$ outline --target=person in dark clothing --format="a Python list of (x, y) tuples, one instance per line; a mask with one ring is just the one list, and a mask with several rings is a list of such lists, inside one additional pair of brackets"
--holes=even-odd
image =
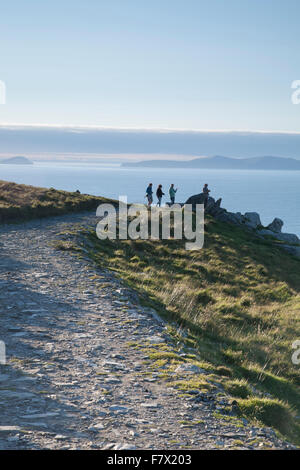
[(163, 193), (162, 189), (162, 185), (160, 184), (157, 189), (156, 194), (158, 201), (157, 205), (160, 207), (161, 205), (162, 196), (166, 193)]
[(203, 188), (204, 202), (204, 208), (206, 208), (207, 204), (210, 191), (208, 188), (208, 184), (205, 184)]
[(150, 207), (153, 201), (153, 194), (152, 183), (150, 183), (147, 188), (146, 191), (146, 195), (148, 202), (148, 207)]

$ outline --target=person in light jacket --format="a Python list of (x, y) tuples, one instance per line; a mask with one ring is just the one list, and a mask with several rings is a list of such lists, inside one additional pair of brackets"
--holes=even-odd
[(174, 184), (171, 184), (169, 191), (170, 199), (172, 204), (176, 203), (175, 202), (175, 196), (178, 188), (176, 189), (174, 188)]

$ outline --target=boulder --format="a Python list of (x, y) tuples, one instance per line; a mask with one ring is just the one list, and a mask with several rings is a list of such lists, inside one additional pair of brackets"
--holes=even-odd
[[(166, 206), (171, 207), (173, 206), (173, 203), (171, 202), (166, 202), (166, 204), (165, 202)], [(176, 205), (180, 205), (182, 208), (184, 205), (184, 203), (176, 202), (175, 203)]]
[(285, 245), (281, 245), (282, 250), (283, 249), (292, 255), (297, 257), (300, 258), (300, 247), (294, 246)]
[(258, 234), (264, 236), (269, 236), (276, 237), (276, 233), (268, 229), (262, 229), (257, 231)]
[(235, 213), (234, 215), (236, 219), (240, 224), (244, 223), (244, 216), (239, 212)]
[(218, 206), (214, 206), (213, 208), (210, 208), (209, 213), (211, 215), (217, 218), (218, 218), (218, 216), (222, 214), (227, 212), (226, 209), (222, 208)]
[[(227, 211), (226, 210), (220, 207), (222, 199), (221, 198), (216, 201), (213, 197), (208, 197), (207, 204), (205, 211), (206, 213), (211, 215), (215, 217), (219, 214), (220, 214)], [(201, 194), (194, 195), (189, 198), (188, 199), (185, 203), (186, 204), (190, 204), (192, 205), (192, 209), (195, 210), (197, 204), (204, 204), (205, 196), (203, 193), (199, 193)]]
[[(188, 200), (184, 203), (187, 204), (191, 204), (193, 209), (197, 208), (196, 207), (196, 204), (204, 204), (205, 197), (203, 193), (199, 193), (201, 194), (194, 195), (188, 198)], [(208, 199), (208, 203), (211, 199), (215, 200), (213, 198), (209, 197)]]
[(255, 229), (259, 226), (261, 225), (260, 215), (258, 213), (254, 212), (246, 212), (244, 215), (244, 224), (249, 227)]
[(242, 221), (242, 218), (237, 214), (231, 212), (227, 212), (225, 209), (224, 212), (222, 212), (216, 215), (216, 217), (219, 221), (224, 222), (230, 223), (236, 225), (241, 225)]
[(205, 210), (207, 213), (211, 213), (209, 212), (215, 209), (215, 208), (219, 209), (219, 207), (216, 203), (215, 199), (211, 197), (209, 197), (207, 201), (207, 204)]
[(298, 236), (294, 234), (284, 233), (276, 233), (276, 238), (282, 241), (293, 244), (300, 244), (300, 240)]
[(273, 222), (267, 226), (267, 229), (271, 230), (271, 231), (276, 233), (280, 233), (284, 224), (284, 223), (281, 219), (277, 218), (274, 218)]
[(256, 232), (260, 235), (266, 236), (270, 236), (278, 240), (283, 241), (287, 243), (296, 244), (300, 244), (300, 240), (297, 235), (293, 234), (285, 233), (276, 233), (268, 229), (263, 229)]
[[(205, 211), (206, 213), (211, 215), (220, 221), (244, 227), (245, 229), (256, 230), (256, 235), (261, 238), (269, 236), (277, 240), (285, 242), (287, 244), (281, 246), (285, 249), (296, 256), (299, 256), (300, 248), (291, 246), (289, 245), (300, 245), (300, 240), (296, 234), (282, 233), (281, 231), (284, 224), (282, 220), (276, 217), (271, 224), (270, 223), (266, 229), (261, 229), (262, 223), (261, 225), (260, 215), (256, 212), (247, 212), (243, 215), (239, 212), (236, 213), (230, 212), (223, 208), (221, 206), (222, 199), (220, 198), (216, 201), (213, 197), (208, 197), (207, 204)], [(194, 211), (197, 204), (203, 204), (206, 196), (202, 193), (199, 193), (188, 198), (185, 204), (191, 204)]]

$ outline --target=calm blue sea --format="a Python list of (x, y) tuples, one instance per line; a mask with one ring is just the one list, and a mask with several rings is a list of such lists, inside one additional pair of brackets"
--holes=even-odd
[(73, 191), (77, 189), (84, 193), (116, 198), (120, 195), (127, 195), (129, 202), (144, 202), (145, 191), (148, 183), (152, 182), (155, 190), (159, 183), (163, 185), (164, 192), (168, 195), (168, 189), (171, 182), (178, 188), (177, 197), (177, 202), (184, 202), (190, 195), (200, 193), (204, 183), (208, 183), (213, 197), (217, 199), (221, 197), (223, 201), (222, 206), (231, 211), (259, 211), (263, 225), (270, 223), (274, 217), (280, 217), (285, 222), (284, 231), (300, 235), (300, 172), (281, 171), (251, 171), (171, 169), (127, 169), (117, 165), (112, 165), (88, 163), (75, 163), (35, 162), (34, 165), (23, 166), (13, 165), (0, 165), (0, 179), (37, 186), (48, 187)]

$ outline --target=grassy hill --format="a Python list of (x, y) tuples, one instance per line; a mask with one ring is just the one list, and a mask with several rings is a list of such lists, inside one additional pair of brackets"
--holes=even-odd
[[(170, 327), (169, 332), (185, 349), (188, 358), (208, 373), (202, 377), (184, 381), (177, 380), (174, 370), (182, 358), (167, 351), (160, 350), (160, 345), (147, 351), (145, 344), (145, 352), (154, 362), (154, 366), (164, 367), (164, 379), (186, 394), (192, 389), (199, 388), (207, 390), (218, 383), (237, 401), (239, 414), (250, 420), (272, 426), (288, 439), (300, 445), (300, 383), (299, 366), (292, 363), (292, 343), (300, 337), (300, 261), (274, 245), (273, 241), (264, 241), (237, 227), (207, 217), (205, 225), (205, 243), (203, 249), (196, 251), (185, 251), (184, 240), (135, 240), (100, 241), (94, 232), (87, 229), (76, 234), (78, 244), (88, 247), (89, 255), (100, 265), (113, 270), (138, 292), (142, 303), (153, 307), (163, 316), (185, 327), (188, 334), (180, 334), (176, 328)], [(95, 208), (99, 203), (107, 200), (103, 198), (0, 181), (0, 222), (15, 221)], [(190, 347), (196, 348), (197, 356), (190, 354)], [(75, 245), (66, 243), (67, 249)], [(64, 249), (64, 241), (59, 246)]]
[(44, 217), (66, 213), (87, 210), (91, 210), (97, 207), (101, 202), (106, 201), (104, 198), (82, 194), (75, 192), (70, 192), (59, 190), (42, 188), (9, 182), (0, 180), (0, 222), (19, 221), (39, 217)]
[[(203, 249), (196, 251), (185, 251), (183, 241), (173, 240), (159, 241), (137, 240), (100, 241), (93, 232), (85, 234), (92, 246), (89, 253), (98, 264), (116, 271), (127, 283), (139, 292), (142, 302), (154, 307), (162, 316), (176, 321), (188, 330), (188, 336), (178, 338), (188, 347), (196, 347), (198, 364), (209, 372), (213, 381), (221, 383), (230, 395), (237, 399), (240, 414), (248, 419), (272, 426), (283, 435), (294, 442), (300, 444), (300, 385), (299, 366), (293, 364), (291, 358), (293, 352), (292, 343), (300, 337), (300, 261), (276, 247), (269, 241), (263, 241), (237, 227), (216, 221), (208, 217), (205, 226), (205, 243)], [(153, 355), (172, 370), (172, 358), (158, 353)], [(168, 377), (169, 381), (174, 383), (174, 377)], [(183, 388), (189, 389), (187, 382)], [(195, 388), (194, 382), (189, 386)]]

